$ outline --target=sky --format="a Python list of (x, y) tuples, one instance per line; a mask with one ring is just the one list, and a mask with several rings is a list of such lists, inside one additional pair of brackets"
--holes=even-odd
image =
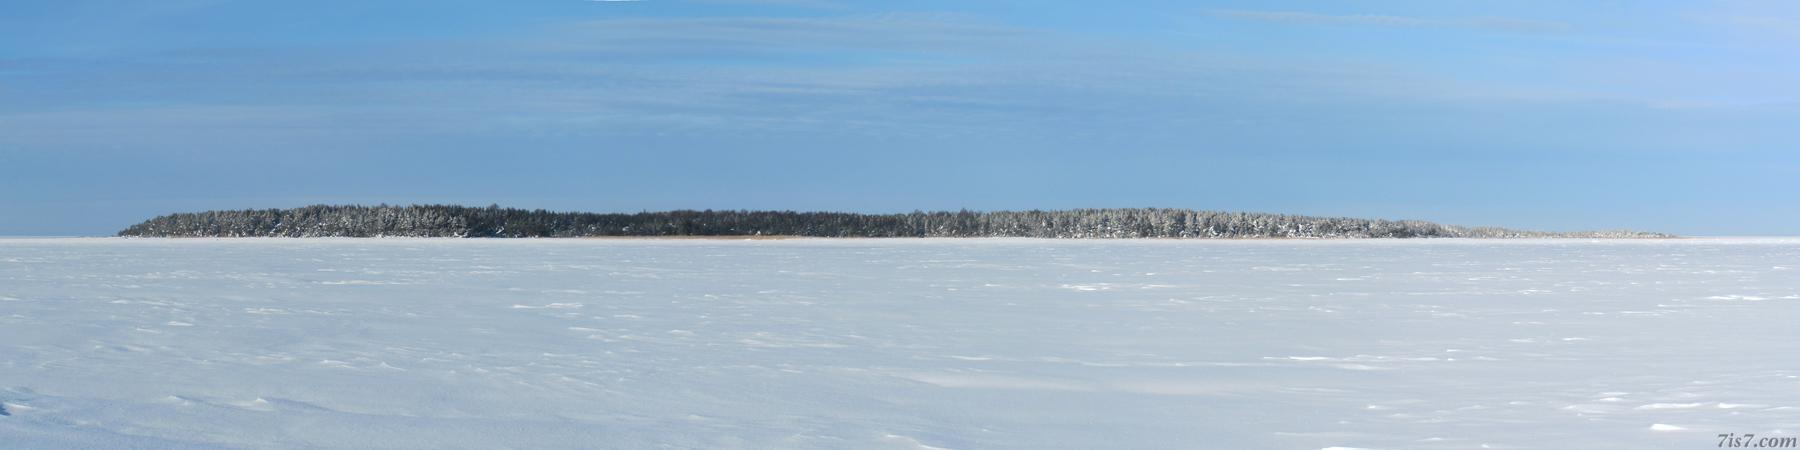
[(598, 212), (685, 209), (774, 209), (882, 212), (1120, 207), (1161, 207), (1403, 219), (1548, 230), (1633, 229), (1696, 235), (1800, 235), (1800, 3), (1781, 1), (1115, 1), (581, 0), (165, 1), (0, 1), (0, 235), (107, 235), (148, 217), (171, 212), (357, 203), (448, 203)]

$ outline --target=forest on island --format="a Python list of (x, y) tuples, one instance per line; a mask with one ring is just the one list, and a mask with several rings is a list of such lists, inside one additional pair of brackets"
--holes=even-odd
[(1083, 209), (1048, 211), (947, 211), (882, 214), (823, 212), (715, 210), (624, 213), (589, 213), (446, 205), (370, 206), (315, 205), (300, 208), (193, 212), (162, 215), (119, 231), (120, 236), (151, 237), (492, 237), (496, 238), (646, 236), (958, 237), (1115, 238), (1513, 238), (1544, 237), (1635, 238), (1670, 237), (1664, 234), (1627, 231), (1555, 233), (1487, 227), (1462, 227), (1415, 220), (1386, 220), (1155, 208)]

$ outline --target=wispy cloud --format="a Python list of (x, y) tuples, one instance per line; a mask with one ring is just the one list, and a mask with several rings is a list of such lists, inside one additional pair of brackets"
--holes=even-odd
[[(94, 136), (93, 147), (116, 135), (150, 136), (154, 130), (207, 130), (226, 135), (329, 135), (354, 129), (358, 135), (405, 133), (578, 136), (636, 134), (934, 137), (957, 136), (1013, 137), (1043, 135), (1046, 129), (1071, 134), (1113, 126), (1156, 132), (1190, 129), (1170, 121), (1216, 120), (1214, 112), (1198, 113), (1206, 99), (1257, 94), (1305, 95), (1303, 76), (1220, 64), (1202, 58), (1045, 31), (1001, 25), (952, 14), (877, 14), (827, 17), (750, 17), (609, 19), (559, 25), (482, 44), (393, 44), (328, 54), (300, 51), (221, 51), (207, 55), (204, 66), (170, 57), (128, 68), (68, 68), (63, 75), (30, 78), (42, 93), (70, 85), (110, 87), (79, 91), (79, 100), (61, 96), (62, 114), (5, 115), (30, 109), (0, 103), (0, 141), (68, 142), (69, 136)], [(232, 105), (262, 105), (270, 108), (243, 112)], [(164, 140), (173, 146), (184, 135), (169, 132)]]
[(923, 14), (889, 13), (827, 17), (747, 17), (611, 19), (589, 21), (556, 27), (546, 39), (551, 49), (608, 51), (629, 50), (639, 52), (652, 51), (659, 55), (679, 57), (697, 50), (710, 53), (762, 50), (835, 50), (852, 49), (867, 52), (900, 51), (927, 51), (935, 53), (958, 53), (991, 51), (1002, 45), (1022, 49), (1034, 47), (1033, 40), (1040, 38), (1027, 30), (986, 24), (956, 14)]
[(762, 6), (815, 8), (822, 9), (848, 9), (846, 5), (830, 0), (686, 0), (693, 3), (721, 5)]
[(1734, 16), (1706, 17), (1716, 22), (1720, 22), (1739, 29), (1746, 29), (1794, 37), (1800, 37), (1800, 19), (1779, 16), (1757, 15), (1732, 15)]
[[(1447, 79), (1372, 63), (1343, 64), (1233, 56), (1116, 42), (1106, 38), (999, 24), (952, 14), (879, 14), (814, 17), (712, 17), (604, 19), (560, 24), (483, 43), (392, 43), (329, 53), (259, 48), (208, 54), (203, 65), (164, 57), (126, 67), (72, 67), (55, 76), (15, 77), (25, 101), (61, 89), (60, 114), (37, 114), (24, 102), (0, 103), (0, 143), (102, 146), (132, 135), (131, 143), (159, 142), (174, 147), (198, 130), (238, 142), (320, 140), (349, 135), (404, 141), (410, 136), (774, 136), (780, 138), (979, 138), (1020, 141), (1041, 136), (1112, 136), (1116, 139), (1190, 141), (1197, 135), (1254, 133), (1357, 109), (1386, 108), (1412, 114), (1462, 105), (1562, 99), (1536, 86)], [(1403, 26), (1443, 26), (1384, 16), (1354, 19)], [(1379, 117), (1362, 110), (1346, 116)]]
[(1209, 14), (1216, 17), (1243, 20), (1294, 24), (1349, 25), (1391, 27), (1448, 28), (1476, 29), (1515, 32), (1554, 32), (1565, 31), (1571, 28), (1568, 24), (1560, 22), (1498, 17), (1431, 18), (1381, 14), (1328, 14), (1294, 11), (1227, 10), (1210, 10)]

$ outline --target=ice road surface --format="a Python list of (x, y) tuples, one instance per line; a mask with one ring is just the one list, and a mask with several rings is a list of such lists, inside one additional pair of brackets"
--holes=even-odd
[(1796, 436), (1800, 421), (1800, 239), (1579, 240), (1138, 241), (966, 240), (293, 240), (5, 239), (0, 251), (0, 448), (1309, 448), (1716, 448), (1719, 433)]

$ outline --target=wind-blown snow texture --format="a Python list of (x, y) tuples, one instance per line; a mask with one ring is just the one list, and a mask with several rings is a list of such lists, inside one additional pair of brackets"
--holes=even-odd
[(1370, 447), (1711, 448), (1718, 433), (1780, 434), (1800, 431), (1800, 241), (1715, 239), (1608, 241), (1537, 240), (1291, 241), (830, 240), (735, 241), (310, 239), (248, 240), (0, 239), (0, 439), (6, 447), (166, 448), (201, 447), (480, 448), (780, 447), (785, 448), (1287, 448)]

